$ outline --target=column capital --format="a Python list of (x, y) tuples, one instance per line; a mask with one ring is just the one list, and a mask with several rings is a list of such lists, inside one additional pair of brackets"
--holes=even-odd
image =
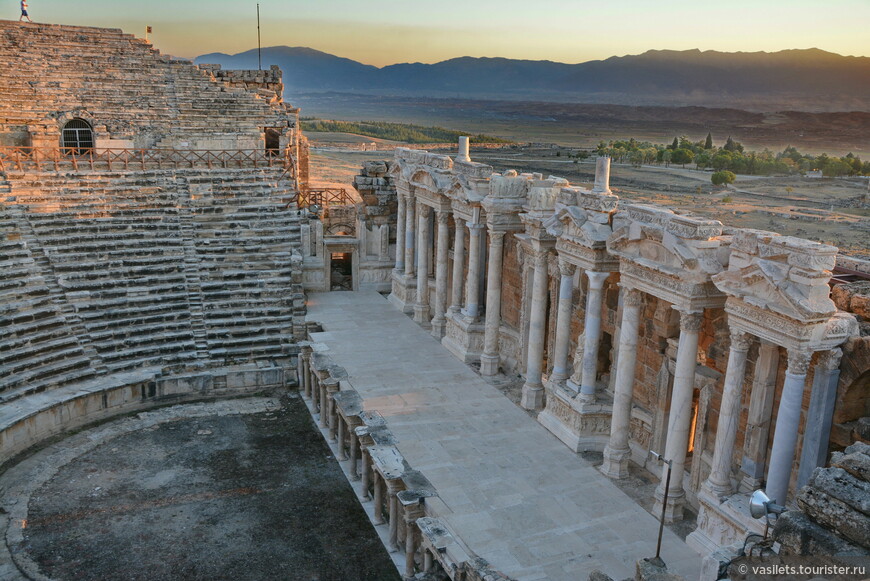
[(541, 267), (547, 267), (549, 258), (549, 249), (543, 248), (537, 248), (532, 250), (531, 254), (536, 268)]
[(796, 375), (806, 375), (808, 371), (813, 352), (805, 349), (788, 349), (788, 363), (787, 372)]
[(626, 306), (639, 307), (642, 303), (642, 292), (632, 287), (622, 286), (621, 292), (623, 299), (623, 305)]
[(609, 277), (611, 273), (609, 272), (602, 272), (596, 271), (586, 270), (586, 275), (589, 281), (589, 288), (593, 290), (600, 290), (603, 286), (605, 282)]
[(417, 203), (418, 207), (418, 213), (419, 217), (423, 218), (427, 218), (430, 214), (432, 208), (426, 204), (422, 202), (418, 201)]
[(558, 265), (561, 276), (566, 277), (573, 277), (576, 270), (576, 266), (560, 256)]
[(747, 352), (752, 344), (753, 336), (743, 331), (731, 330), (730, 335), (730, 349), (739, 352)]
[(449, 222), (450, 212), (445, 210), (435, 210), (436, 218), (439, 224), (447, 225)]
[(681, 332), (699, 332), (703, 321), (703, 311), (699, 312), (685, 311), (680, 311), (680, 328)]
[(490, 247), (495, 245), (502, 246), (506, 232), (501, 230), (497, 230), (489, 229), (488, 231)]
[(472, 236), (479, 236), (481, 232), (485, 227), (485, 224), (475, 223), (468, 221), (466, 224)]
[(835, 348), (820, 353), (817, 362), (817, 366), (823, 369), (834, 371), (839, 368), (843, 353), (840, 348)]

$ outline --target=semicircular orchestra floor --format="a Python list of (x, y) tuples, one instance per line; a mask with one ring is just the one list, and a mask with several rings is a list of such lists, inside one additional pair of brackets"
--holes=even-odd
[(29, 573), (37, 572), (56, 580), (166, 580), (233, 579), (366, 580), (399, 579), (399, 574), (301, 400), (296, 395), (279, 398), (254, 398), (175, 406), (124, 418), (79, 433), (51, 445), (0, 475), (0, 501), (7, 514), (7, 543), (18, 567)]

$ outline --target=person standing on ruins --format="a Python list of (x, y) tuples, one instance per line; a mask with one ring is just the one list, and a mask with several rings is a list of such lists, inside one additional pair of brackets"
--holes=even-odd
[(31, 18), (29, 17), (27, 9), (28, 8), (26, 0), (21, 0), (21, 15), (19, 21), (21, 22), (26, 18), (28, 22), (33, 22)]

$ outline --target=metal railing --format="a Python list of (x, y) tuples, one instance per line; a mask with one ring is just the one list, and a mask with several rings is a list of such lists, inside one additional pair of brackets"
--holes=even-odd
[(161, 149), (98, 148), (0, 147), (0, 171), (22, 171), (34, 169), (39, 171), (84, 170), (142, 170), (158, 169), (283, 167), (290, 180), (296, 180), (295, 161), (289, 151), (281, 152), (265, 149), (211, 150)]
[(297, 199), (298, 207), (305, 208), (316, 204), (322, 208), (327, 208), (331, 206), (343, 206), (356, 204), (358, 200), (344, 188), (306, 188), (301, 191)]

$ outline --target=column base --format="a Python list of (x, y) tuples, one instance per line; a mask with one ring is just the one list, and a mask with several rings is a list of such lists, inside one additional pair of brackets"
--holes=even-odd
[[(667, 502), (664, 513), (664, 522), (668, 524), (684, 520), (684, 508), (686, 504), (686, 495), (684, 490), (680, 490), (675, 492), (672, 491), (668, 493)], [(653, 513), (657, 515), (661, 515), (664, 496), (664, 493), (658, 488), (655, 493), (655, 500), (653, 508)], [(681, 477), (682, 475), (671, 474), (672, 482), (675, 477)]]
[(431, 321), (431, 335), (440, 341), (445, 335), (447, 323), (446, 318), (442, 316), (440, 318), (436, 316)]
[(520, 405), (527, 410), (538, 410), (542, 409), (544, 405), (545, 395), (544, 389), (542, 385), (537, 385), (525, 383), (522, 388), (522, 393)]
[(629, 476), (628, 464), (631, 457), (631, 451), (629, 447), (623, 450), (614, 450), (607, 445), (603, 452), (603, 462), (599, 469), (605, 476), (614, 479), (623, 479)]
[(497, 374), (500, 366), (500, 358), (498, 354), (492, 355), (483, 353), (480, 357), (480, 374), (486, 376), (492, 376)]
[(703, 490), (698, 494), (699, 508), (696, 530), (688, 535), (686, 542), (689, 546), (703, 555), (712, 553), (724, 546), (743, 541), (749, 532), (764, 534), (764, 519), (752, 519), (749, 512), (749, 495), (743, 494), (736, 494), (721, 500), (708, 494)]
[(445, 334), (441, 341), (442, 345), (455, 356), (466, 364), (480, 361), (484, 342), (484, 326), (481, 322), (470, 321), (460, 312), (452, 312), (447, 314)]
[(610, 405), (588, 403), (580, 401), (576, 394), (564, 385), (554, 385), (548, 386), (545, 408), (537, 417), (538, 422), (565, 444), (574, 452), (603, 450), (609, 438), (612, 409)]
[(416, 300), (416, 278), (407, 276), (403, 273), (393, 271), (391, 274), (391, 293), (388, 298), (389, 302), (394, 305), (397, 309), (407, 314), (412, 313), (414, 304)]
[(431, 322), (430, 309), (429, 305), (417, 304), (413, 304), (413, 320), (417, 323), (425, 328), (431, 328)]

